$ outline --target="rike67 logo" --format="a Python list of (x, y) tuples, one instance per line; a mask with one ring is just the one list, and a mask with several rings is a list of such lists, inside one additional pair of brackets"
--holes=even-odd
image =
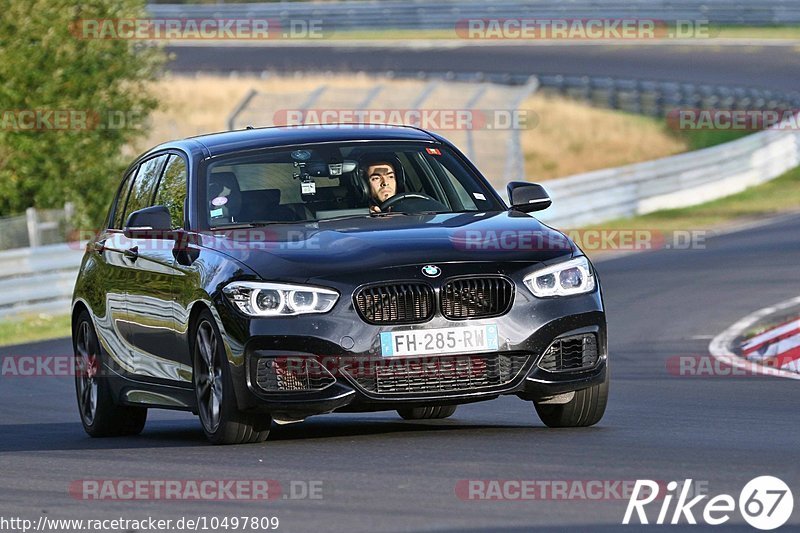
[(652, 519), (652, 511), (659, 507), (658, 503), (650, 508), (651, 514), (649, 518), (645, 507), (660, 499), (660, 507), (654, 524), (677, 524), (682, 523), (697, 524), (699, 517), (706, 525), (722, 525), (728, 523), (737, 509), (747, 523), (758, 530), (770, 530), (778, 528), (787, 522), (793, 511), (793, 495), (788, 485), (778, 478), (771, 476), (760, 476), (749, 481), (741, 491), (737, 500), (729, 494), (720, 494), (710, 498), (705, 493), (693, 497), (692, 479), (686, 479), (682, 485), (675, 481), (670, 481), (666, 486), (666, 494), (660, 494), (658, 482), (650, 480), (637, 480), (627, 506), (622, 524), (649, 524)]

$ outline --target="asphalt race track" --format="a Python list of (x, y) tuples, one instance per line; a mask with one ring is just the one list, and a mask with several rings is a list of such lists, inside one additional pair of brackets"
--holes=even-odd
[(800, 53), (796, 45), (704, 45), (688, 46), (675, 44), (606, 46), (600, 45), (572, 45), (484, 46), (476, 45), (425, 47), (420, 48), (359, 45), (345, 46), (328, 43), (321, 46), (171, 46), (167, 49), (176, 56), (168, 67), (175, 72), (245, 72), (311, 70), (342, 72), (351, 71), (384, 72), (388, 71), (471, 72), (523, 74), (549, 74), (603, 76), (618, 78), (684, 82), (689, 83), (762, 88), (788, 92), (800, 89)]
[[(609, 409), (598, 427), (553, 431), (540, 424), (531, 405), (512, 397), (461, 407), (451, 420), (422, 422), (404, 422), (394, 413), (328, 415), (312, 418), (300, 425), (276, 427), (266, 444), (220, 448), (206, 444), (197, 419), (181, 413), (154, 412), (141, 437), (93, 440), (84, 434), (79, 421), (70, 377), (3, 377), (0, 381), (0, 515), (37, 519), (43, 513), (52, 518), (178, 518), (182, 516), (278, 515), (282, 531), (531, 530), (587, 524), (586, 531), (617, 531), (626, 507), (626, 500), (500, 501), (463, 501), (454, 492), (459, 479), (605, 480), (700, 480), (711, 495), (726, 493), (737, 498), (745, 483), (758, 475), (777, 475), (800, 495), (798, 396), (795, 381), (761, 377), (678, 377), (667, 372), (667, 361), (676, 356), (705, 355), (710, 338), (744, 315), (800, 292), (798, 229), (800, 215), (792, 215), (756, 228), (710, 238), (705, 249), (652, 251), (598, 262), (609, 314), (612, 385)], [(231, 501), (78, 501), (67, 492), (75, 479), (275, 479), (285, 487), (293, 480), (315, 480), (323, 482), (322, 500), (278, 500), (266, 503)], [(2, 349), (2, 355), (70, 354), (68, 339)], [(735, 511), (734, 523), (716, 529), (753, 531)], [(800, 527), (798, 501), (786, 530)]]

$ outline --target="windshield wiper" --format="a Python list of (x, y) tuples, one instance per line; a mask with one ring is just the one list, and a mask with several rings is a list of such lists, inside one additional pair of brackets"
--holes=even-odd
[(246, 229), (266, 226), (286, 224), (295, 224), (301, 222), (309, 222), (307, 221), (260, 221), (258, 222), (236, 223), (218, 226), (210, 228), (213, 231), (219, 230)]
[(336, 221), (349, 219), (354, 218), (364, 218), (369, 216), (372, 214), (363, 213), (359, 214), (355, 214), (343, 215), (335, 217), (317, 219), (313, 221), (318, 223), (332, 221)]

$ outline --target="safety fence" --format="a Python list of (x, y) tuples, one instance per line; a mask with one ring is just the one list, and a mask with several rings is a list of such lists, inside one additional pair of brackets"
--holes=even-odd
[(44, 209), (28, 208), (24, 215), (4, 217), (0, 217), (0, 250), (30, 247), (36, 247), (48, 244), (65, 242), (69, 229), (69, 224), (74, 215), (74, 205), (68, 202), (63, 209)]
[[(265, 93), (252, 89), (233, 110), (228, 120), (228, 129), (236, 129), (251, 125), (255, 127), (343, 122), (407, 124), (420, 127), (443, 135), (460, 148), (496, 186), (502, 186), (509, 177), (521, 178), (524, 161), (520, 138), (522, 130), (533, 125), (534, 116), (528, 116), (521, 107), (526, 98), (538, 89), (538, 80), (532, 76), (517, 84), (503, 84), (475, 81), (459, 81), (442, 76), (431, 76), (416, 83), (393, 83), (389, 77), (374, 78), (374, 82), (360, 86), (323, 84), (300, 90)], [(399, 75), (407, 80), (415, 77)]]

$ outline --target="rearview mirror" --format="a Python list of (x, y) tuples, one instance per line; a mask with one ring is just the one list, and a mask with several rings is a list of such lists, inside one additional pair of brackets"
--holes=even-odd
[(124, 230), (124, 235), (129, 238), (167, 238), (172, 232), (172, 225), (171, 218), (168, 208), (162, 205), (158, 205), (135, 211), (129, 215)]
[(545, 189), (539, 184), (524, 182), (511, 182), (507, 184), (507, 191), (511, 208), (515, 210), (527, 213), (546, 209), (552, 205), (552, 201)]

